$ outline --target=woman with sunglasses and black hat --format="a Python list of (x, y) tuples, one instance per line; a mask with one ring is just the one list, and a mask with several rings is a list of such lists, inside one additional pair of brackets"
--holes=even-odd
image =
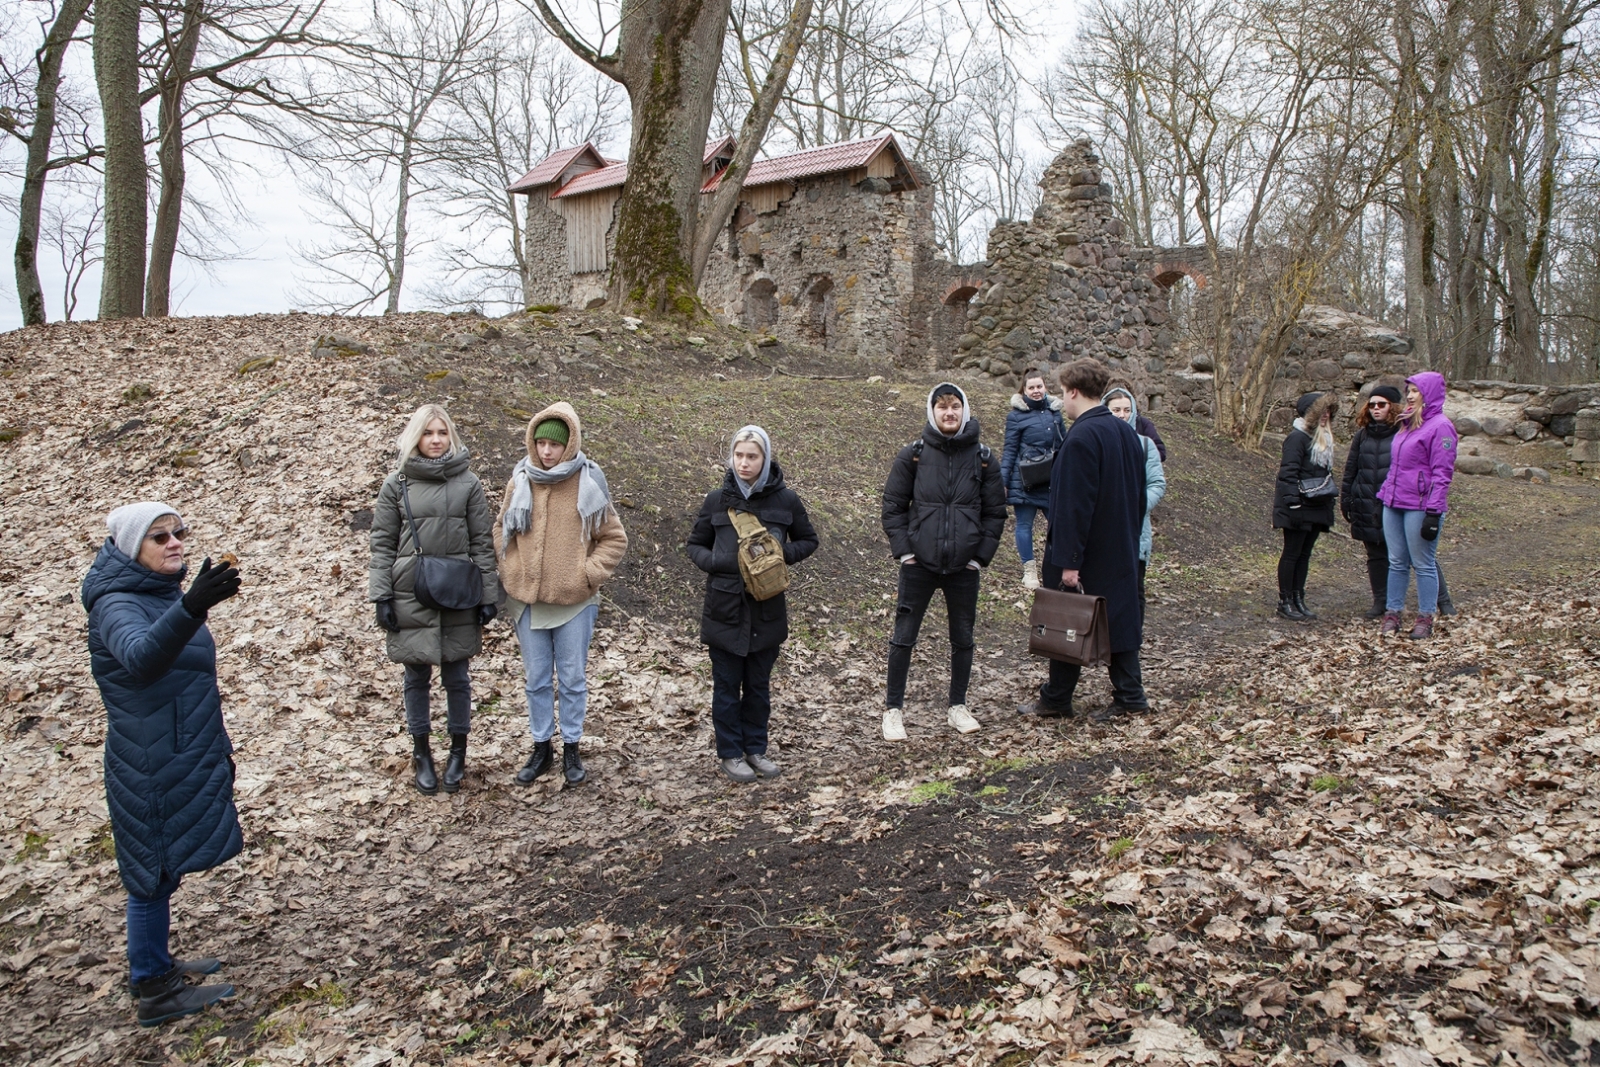
[(1296, 419), (1284, 442), (1274, 495), (1273, 527), (1283, 531), (1283, 548), (1278, 566), (1279, 601), (1276, 614), (1290, 620), (1303, 621), (1317, 618), (1306, 605), (1305, 590), (1311, 553), (1320, 534), (1332, 528), (1334, 521), (1334, 503), (1338, 492), (1332, 483), (1333, 445), (1331, 421), (1339, 406), (1336, 393), (1312, 393), (1303, 394), (1296, 403)]
[(150, 1026), (197, 1011), (234, 993), (231, 984), (189, 986), (185, 975), (214, 973), (222, 966), (218, 959), (174, 959), (169, 951), (170, 899), (183, 876), (217, 867), (240, 852), (243, 840), (233, 799), (234, 767), (216, 677), (216, 646), (205, 624), (209, 610), (240, 591), (240, 572), (228, 562), (216, 567), (208, 557), (185, 592), (187, 528), (174, 507), (147, 500), (112, 510), (107, 521), (109, 534), (82, 585), (81, 600), (89, 615), (88, 640), (92, 671), (107, 711), (104, 780), (118, 869), (127, 894), (127, 953), (140, 1026)]
[[(1356, 417), (1357, 428), (1352, 440), (1343, 473), (1340, 500), (1341, 515), (1350, 523), (1352, 537), (1365, 547), (1372, 606), (1363, 614), (1366, 619), (1377, 620), (1385, 614), (1389, 565), (1388, 549), (1383, 528), (1383, 505), (1376, 495), (1386, 479), (1390, 467), (1394, 438), (1399, 427), (1405, 380), (1398, 376), (1385, 376), (1372, 387)], [(1454, 614), (1441, 571), (1439, 577), (1439, 614)]]

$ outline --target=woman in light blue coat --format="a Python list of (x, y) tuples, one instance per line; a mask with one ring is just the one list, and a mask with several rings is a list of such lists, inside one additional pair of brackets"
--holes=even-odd
[[(1164, 498), (1167, 484), (1158, 447), (1149, 437), (1140, 434), (1140, 440), (1145, 450), (1146, 460), (1146, 509), (1139, 540), (1139, 598), (1141, 619), (1145, 613), (1145, 576), (1153, 545), (1151, 514), (1155, 506)], [(1137, 430), (1138, 413), (1135, 400), (1128, 389), (1114, 386), (1101, 398), (1111, 412)]]

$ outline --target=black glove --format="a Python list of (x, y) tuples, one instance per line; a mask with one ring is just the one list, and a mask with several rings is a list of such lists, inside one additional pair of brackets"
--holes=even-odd
[(496, 605), (491, 603), (480, 604), (477, 608), (477, 622), (479, 626), (485, 626), (496, 618), (498, 614), (498, 609)]
[(1427, 511), (1420, 530), (1420, 535), (1424, 540), (1433, 541), (1438, 537), (1441, 519), (1440, 513), (1432, 511)]
[(375, 602), (375, 616), (378, 627), (390, 632), (399, 632), (400, 628), (396, 607), (392, 598)]
[(213, 569), (211, 558), (207, 557), (187, 592), (182, 597), (183, 606), (194, 618), (205, 618), (209, 609), (240, 592), (240, 572), (229, 563)]

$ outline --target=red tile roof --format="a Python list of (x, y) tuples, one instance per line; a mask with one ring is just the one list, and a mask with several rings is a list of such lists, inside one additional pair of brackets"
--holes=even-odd
[[(875, 137), (821, 146), (753, 163), (743, 183), (745, 188), (864, 167), (887, 146), (893, 145), (896, 153), (903, 157), (892, 133), (885, 133)], [(707, 182), (703, 191), (713, 192), (720, 181), (720, 173)]]
[(566, 168), (586, 152), (590, 155), (595, 163), (602, 166), (608, 162), (598, 152), (590, 142), (574, 148), (558, 150), (533, 167), (529, 172), (508, 187), (509, 192), (528, 192), (537, 187), (548, 184), (557, 179)]
[(551, 195), (552, 199), (574, 196), (622, 186), (626, 180), (628, 169), (627, 162), (610, 163), (602, 168), (577, 175)]

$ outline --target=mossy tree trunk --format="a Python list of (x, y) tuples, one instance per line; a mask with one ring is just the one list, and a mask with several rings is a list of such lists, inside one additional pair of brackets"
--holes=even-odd
[(93, 56), (105, 132), (104, 194), (106, 215), (99, 318), (106, 319), (140, 317), (143, 313), (147, 231), (147, 176), (138, 69), (140, 9), (139, 0), (100, 0), (95, 6)]
[(708, 206), (700, 193), (705, 181), (703, 157), (730, 10), (730, 0), (623, 0), (614, 51), (606, 53), (581, 39), (546, 0), (530, 0), (546, 24), (574, 54), (624, 86), (630, 95), (632, 122), (628, 177), (618, 204), (610, 290), (613, 304), (650, 314), (698, 315), (697, 285), (710, 245), (734, 206), (743, 177), (755, 155), (783, 91), (812, 8), (812, 0), (795, 0), (785, 41), (741, 129), (739, 146), (717, 195)]

